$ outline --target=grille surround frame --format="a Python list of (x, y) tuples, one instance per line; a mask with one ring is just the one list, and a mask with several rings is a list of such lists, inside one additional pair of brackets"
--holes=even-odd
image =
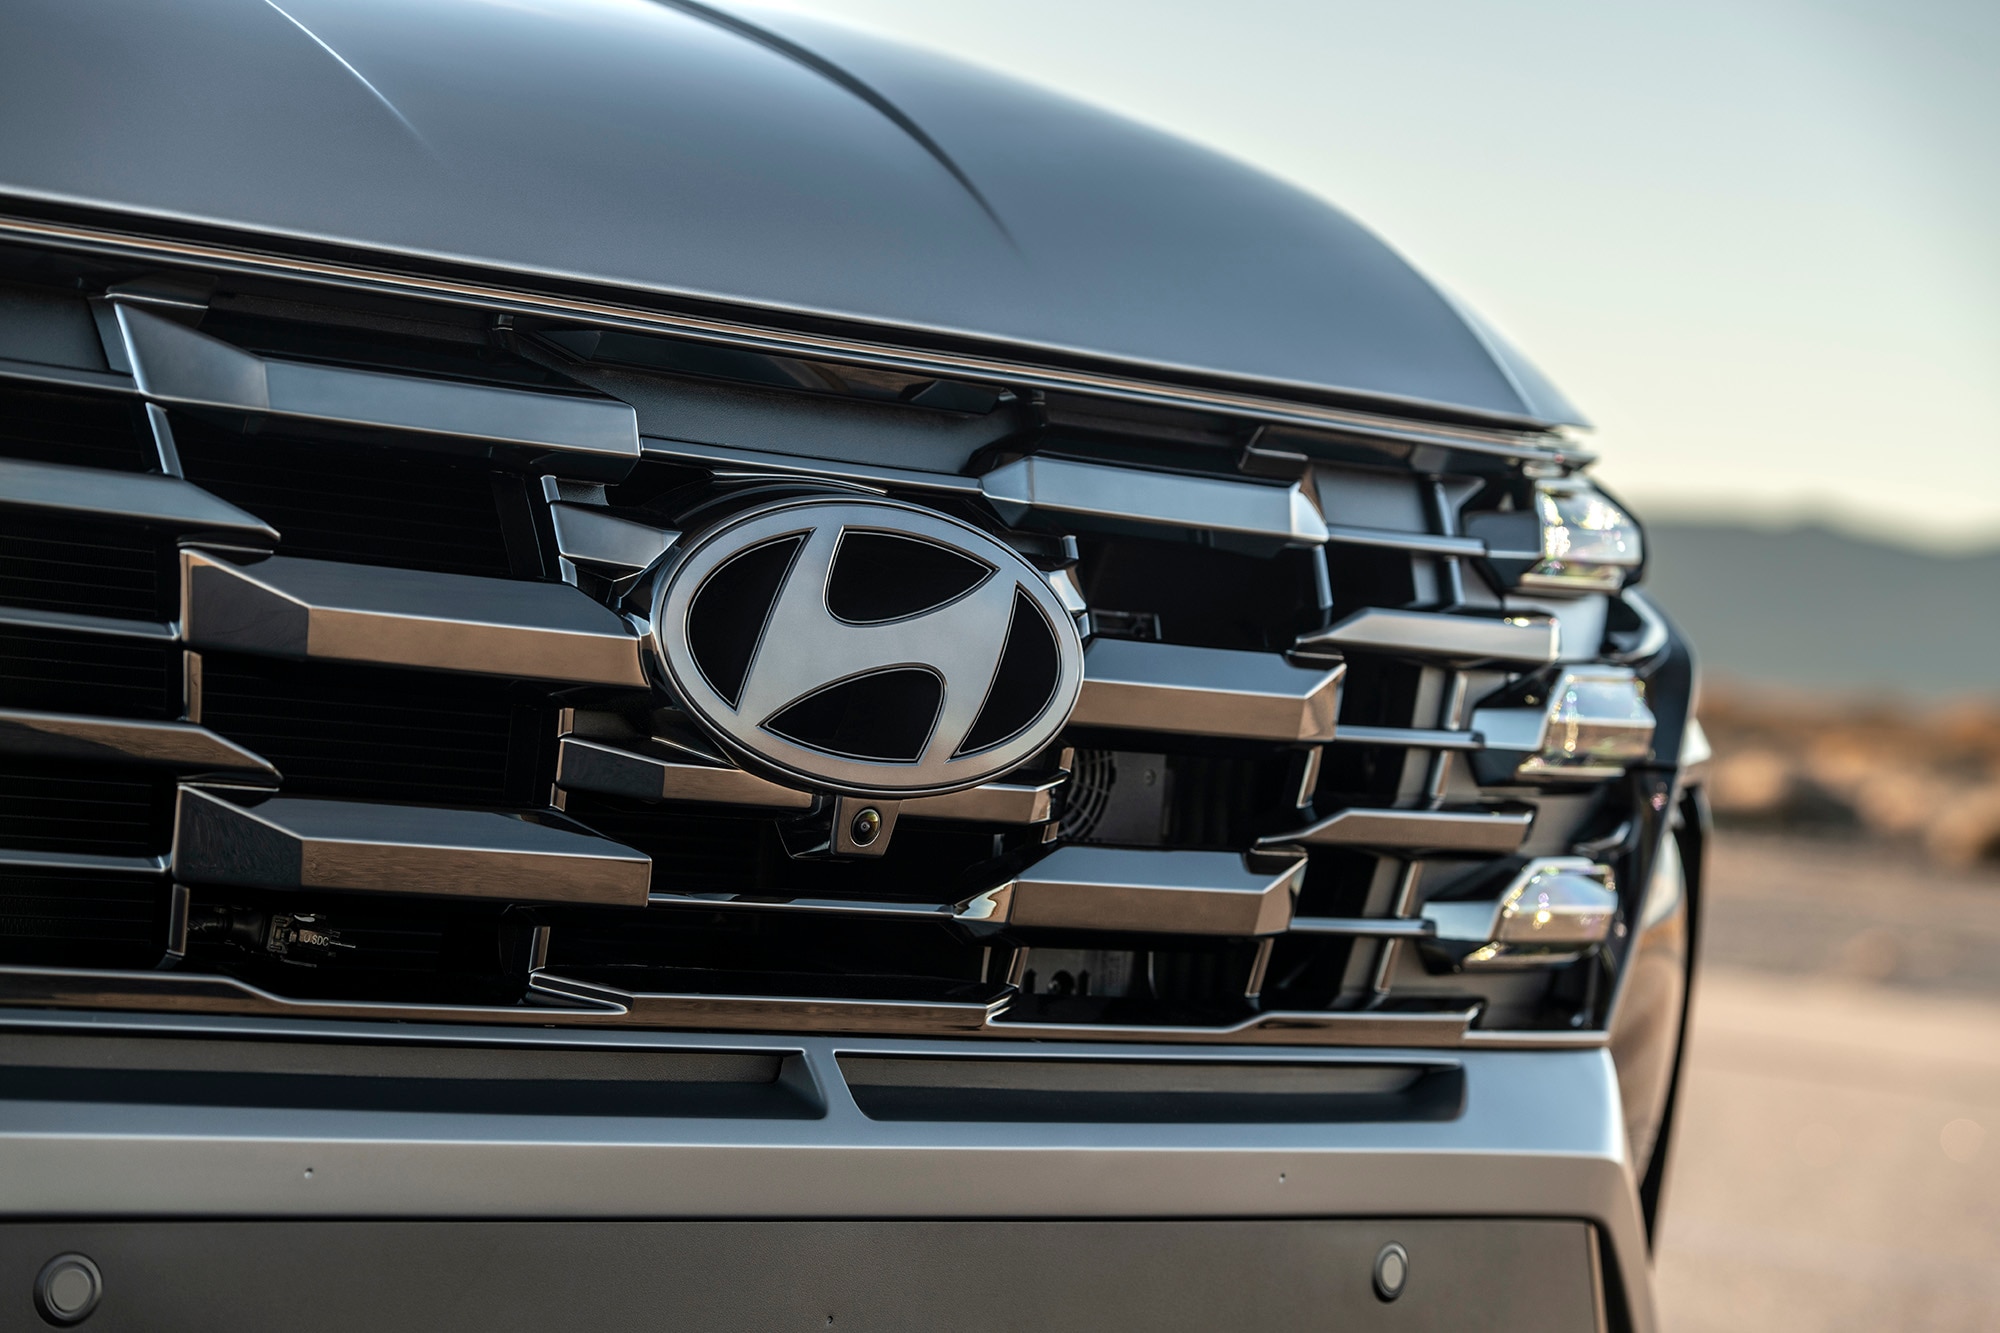
[[(1054, 370), (1046, 362), (1039, 366), (890, 348), (834, 338), (800, 339), (795, 333), (700, 322), (654, 312), (592, 305), (576, 298), (504, 293), (501, 289), (418, 281), (386, 273), (297, 262), (147, 238), (115, 238), (101, 232), (86, 236), (87, 229), (71, 229), (64, 242), (82, 248), (124, 247), (126, 253), (160, 254), (179, 245), (184, 256), (200, 249), (221, 273), (276, 272), (294, 281), (330, 282), (336, 287), (363, 288), (432, 297), (449, 287), (454, 299), (465, 300), (477, 292), (479, 303), (494, 315), (562, 311), (571, 319), (582, 309), (595, 309), (594, 320), (603, 327), (658, 331), (669, 327), (679, 334), (766, 348), (780, 346), (821, 356), (832, 355), (852, 363), (987, 372), (1005, 370), (1004, 378), (1019, 389), (1089, 394), (1101, 405), (1100, 420), (1115, 418), (1119, 404), (1142, 400), (1183, 410), (1193, 406), (1263, 422), (1266, 432), (1297, 431), (1302, 428), (1323, 430), (1321, 456), (1337, 467), (1345, 449), (1358, 450), (1380, 464), (1383, 458), (1396, 458), (1412, 472), (1474, 460), (1481, 466), (1574, 467), (1585, 458), (1557, 436), (1530, 436), (1440, 423), (1372, 419), (1340, 409), (1314, 407), (1220, 389), (1162, 381), (1120, 381), (1097, 372)], [(788, 475), (820, 485), (878, 484), (916, 497), (979, 504), (980, 490), (977, 479), (798, 457), (784, 459), (774, 472), (772, 459), (719, 446), (705, 446), (693, 451), (673, 441), (642, 441), (640, 451), (647, 456), (699, 461), (711, 474)], [(1476, 542), (1457, 536), (1451, 524), (1453, 505), (1440, 504), (1432, 522), (1421, 532), (1368, 528), (1350, 523), (1326, 521), (1321, 530), (1305, 525), (1306, 545), (1317, 552), (1350, 546), (1408, 553), (1438, 563), (1438, 578), (1448, 573), (1454, 585), (1463, 581), (1457, 562), (1479, 555)], [(1477, 747), (1477, 738), (1447, 718), (1441, 727), (1334, 727), (1330, 738), (1315, 730), (1296, 739), (1313, 744), (1360, 745), (1404, 752), (1404, 776), (1391, 808), (1406, 809), (1413, 795), (1421, 802), (1422, 792), (1408, 792), (1413, 752), (1430, 755), (1420, 765), (1435, 773), (1452, 752)], [(1420, 1012), (1412, 1016), (1432, 1026), (1419, 1040), (1445, 1045), (1496, 1040), (1556, 1046), (1600, 1043), (1608, 1026), (1609, 1005), (1600, 1000), (1592, 1003), (1598, 1021), (1585, 1031), (1495, 1032), (1468, 1027), (1477, 1016), (1476, 1009), (1449, 1011), (1468, 1015), (1456, 1034), (1440, 1029), (1436, 1019)], [(1031, 1035), (1102, 1041), (1124, 1034), (1130, 1040), (1262, 1040), (1261, 1029), (1281, 1027), (1300, 1015), (1256, 1015), (1251, 994), (1252, 1015), (1237, 1027), (1189, 1032), (1162, 1026), (1156, 1033), (1091, 1031), (1086, 1024), (1043, 1033), (1039, 1024)], [(1396, 909), (1387, 920), (1408, 920), (1414, 901), (1385, 904), (1371, 900), (1368, 916), (1318, 918), (1322, 935), (1349, 937), (1354, 953), (1376, 952), (1378, 981), (1385, 977), (1396, 952), (1396, 930), (1367, 925), (1385, 905)], [(1399, 1017), (1394, 1010), (1332, 1010), (1339, 1021), (1326, 1021), (1328, 1014), (1291, 1030), (1293, 1041), (1367, 1041), (1367, 1025)], [(600, 1015), (615, 1005), (626, 1010), (624, 1021), (661, 1021), (671, 996), (634, 996), (643, 1003), (627, 1004), (599, 988), (576, 986), (562, 1003), (577, 1004)], [(1642, 863), (1662, 833), (1656, 824), (1638, 828), (1619, 845), (1616, 854)], [(1677, 780), (1672, 763), (1650, 765), (1651, 783), (1671, 788)], [(1444, 679), (1419, 689), (1463, 690), (1463, 673), (1445, 672)], [(1308, 459), (1303, 477), (1308, 486), (1324, 486), (1317, 464)], [(199, 715), (198, 680), (187, 688), (188, 707)], [(546, 557), (541, 567), (568, 573), (566, 560)], [(1435, 693), (1417, 699), (1416, 714), (1438, 703)], [(1326, 658), (1323, 650), (1302, 651), (1298, 661), (1305, 663)], [(796, 1021), (796, 1012), (781, 1007), (772, 1010), (780, 1022)], [(1060, 808), (1060, 786), (1055, 799), (1038, 808), (1052, 816)], [(1004, 970), (995, 970), (992, 979), (1004, 986), (1015, 984)], [(551, 997), (563, 988), (557, 975), (546, 977)], [(1643, 873), (1620, 872), (1621, 881), (1644, 883)], [(170, 1006), (172, 984), (152, 989)], [(618, 588), (584, 584), (615, 600)], [(559, 807), (565, 800), (560, 788), (551, 788), (550, 801)], [(1017, 503), (1016, 519), (1039, 521)], [(1266, 946), (1254, 971), (1259, 978), (1270, 949)], [(177, 636), (181, 625), (171, 619), (161, 627)], [(205, 1002), (191, 995), (184, 997), (198, 1006), (217, 1001), (211, 994)], [(1346, 1035), (1322, 1035), (1318, 1029), (1344, 1029)], [(1294, 506), (1305, 492), (1293, 484)], [(1028, 850), (1023, 843), (1007, 854), (1017, 856)], [(1112, 468), (1128, 466), (1125, 462), (1106, 460)], [(0, 218), (0, 234), (13, 226)], [(1140, 468), (1150, 477), (1172, 476)], [(1095, 520), (1087, 512), (1080, 519), (1087, 525)], [(1073, 508), (1063, 510), (1065, 519), (1075, 517)], [(1001, 1023), (1020, 1032), (1026, 1025)], [(1407, 872), (1421, 857), (1404, 862)], [(1272, 833), (1282, 832), (1282, 822), (1273, 824)], [(1418, 1031), (1413, 1024), (1405, 1024), (1405, 1033)], [(1040, 821), (1030, 828), (1054, 827)], [(112, 348), (112, 365), (117, 366), (116, 348)], [(703, 1022), (734, 1022), (708, 1017)], [(1387, 991), (1378, 984), (1377, 999)], [(666, 1014), (665, 1021), (685, 1021)], [(556, 736), (549, 737), (551, 756)], [(1269, 491), (1269, 480), (1257, 484)]]

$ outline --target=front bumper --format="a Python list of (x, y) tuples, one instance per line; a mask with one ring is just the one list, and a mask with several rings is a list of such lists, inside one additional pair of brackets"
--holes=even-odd
[[(47, 1246), (86, 1243), (101, 1219), (460, 1220), (1038, 1219), (1048, 1221), (1367, 1219), (1369, 1226), (1321, 1237), (1330, 1254), (1367, 1251), (1385, 1236), (1411, 1247), (1413, 1280), (1474, 1257), (1542, 1249), (1469, 1246), (1439, 1233), (1427, 1262), (1415, 1219), (1557, 1220), (1588, 1224), (1609, 1307), (1591, 1320), (1643, 1332), (1654, 1327), (1645, 1242), (1612, 1062), (1604, 1050), (1454, 1051), (1444, 1058), (1462, 1072), (1465, 1099), (1455, 1115), (1337, 1123), (936, 1122), (869, 1119), (846, 1087), (839, 1055), (966, 1055), (966, 1043), (686, 1034), (528, 1034), (410, 1026), (395, 1030), (398, 1042), (511, 1043), (777, 1055), (809, 1112), (788, 1117), (603, 1115), (584, 1104), (565, 1114), (509, 1114), (115, 1101), (0, 1100), (0, 1192), (6, 1225), (9, 1268), (43, 1264)], [(380, 1028), (197, 1017), (118, 1017), (41, 1013), (15, 1031), (383, 1041)], [(1440, 1063), (1440, 1052), (1271, 1050), (1202, 1050), (1200, 1059)], [(286, 1252), (301, 1301), (351, 1253), (301, 1236)], [(1465, 1270), (1452, 1281), (1494, 1291), (1546, 1282), (1545, 1260)], [(743, 1233), (738, 1259), (773, 1282), (796, 1280), (797, 1266), (754, 1259), (792, 1250), (771, 1234)], [(606, 1262), (589, 1289), (626, 1301), (659, 1275)], [(926, 1232), (922, 1243), (950, 1255), (1014, 1243), (969, 1231)], [(979, 1042), (978, 1055), (1052, 1057), (1049, 1045)], [(1104, 1046), (1075, 1058), (1159, 1060), (1160, 1047)], [(988, 1308), (930, 1326), (1013, 1327)], [(1106, 1231), (1101, 1274), (1115, 1285), (1113, 1257), (1133, 1244)], [(596, 1243), (543, 1241), (529, 1252), (586, 1256)], [(882, 1314), (838, 1326), (923, 1326)], [(639, 1232), (612, 1228), (611, 1252), (627, 1252)], [(420, 1304), (381, 1327), (423, 1327)], [(818, 1233), (816, 1253), (845, 1244), (831, 1228)], [(1267, 1239), (1281, 1248), (1307, 1243), (1295, 1229)], [(183, 1284), (178, 1299), (227, 1303)], [(1022, 1286), (1057, 1300), (1028, 1272)], [(1372, 1296), (1354, 1315), (1376, 1318)]]
[[(360, 1328), (535, 1330), (548, 1328), (1035, 1330), (1324, 1329), (1354, 1330), (1577, 1329), (1603, 1326), (1591, 1230), (1584, 1223), (1541, 1220), (1271, 1219), (1222, 1221), (1017, 1221), (159, 1222), (0, 1224), (0, 1286), (20, 1290), (42, 1254), (86, 1255), (100, 1295), (92, 1330), (333, 1333)], [(69, 1312), (89, 1302), (73, 1274), (66, 1295)], [(42, 1296), (62, 1314), (65, 1292)]]

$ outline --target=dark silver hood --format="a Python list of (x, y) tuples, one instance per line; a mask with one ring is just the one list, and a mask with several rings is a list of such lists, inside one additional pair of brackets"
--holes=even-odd
[(776, 310), (944, 333), (1014, 346), (1540, 423), (1577, 422), (1577, 412), (1524, 361), (1368, 232), (1327, 204), (1234, 161), (1159, 132), (976, 68), (786, 12), (610, 0), (8, 0), (0, 15), (0, 194)]

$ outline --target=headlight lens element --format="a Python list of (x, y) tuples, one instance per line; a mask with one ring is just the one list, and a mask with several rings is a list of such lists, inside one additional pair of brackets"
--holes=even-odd
[(1609, 868), (1581, 857), (1563, 857), (1532, 860), (1512, 879), (1497, 898), (1426, 903), (1422, 913), (1436, 933), (1427, 950), (1458, 968), (1468, 969), (1548, 965), (1573, 961), (1603, 942), (1610, 933), (1619, 903)]
[(1578, 666), (1555, 673), (1545, 691), (1532, 683), (1507, 691), (1512, 700), (1476, 710), (1471, 723), (1490, 751), (1527, 753), (1511, 776), (1527, 781), (1592, 781), (1615, 776), (1650, 752), (1656, 720), (1645, 700), (1645, 685), (1631, 668), (1614, 666)]
[(1521, 590), (1559, 593), (1616, 592), (1643, 559), (1642, 540), (1637, 523), (1618, 506), (1581, 478), (1538, 482), (1534, 504), (1541, 531), (1541, 560), (1518, 578)]
[(1644, 698), (1644, 683), (1628, 670), (1580, 669), (1563, 672), (1550, 694), (1541, 749), (1518, 769), (1518, 777), (1531, 778), (1542, 776), (1611, 776), (1648, 754), (1657, 722)]

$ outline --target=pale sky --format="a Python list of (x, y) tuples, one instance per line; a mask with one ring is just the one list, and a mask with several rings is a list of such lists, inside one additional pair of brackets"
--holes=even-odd
[(1045, 84), (1234, 153), (1341, 205), (1509, 332), (1594, 420), (1601, 475), (1644, 510), (1771, 519), (1821, 515), (1869, 533), (1945, 548), (2000, 541), (2000, 4), (1989, 0), (1387, 0), (790, 0), (797, 7), (904, 37)]

